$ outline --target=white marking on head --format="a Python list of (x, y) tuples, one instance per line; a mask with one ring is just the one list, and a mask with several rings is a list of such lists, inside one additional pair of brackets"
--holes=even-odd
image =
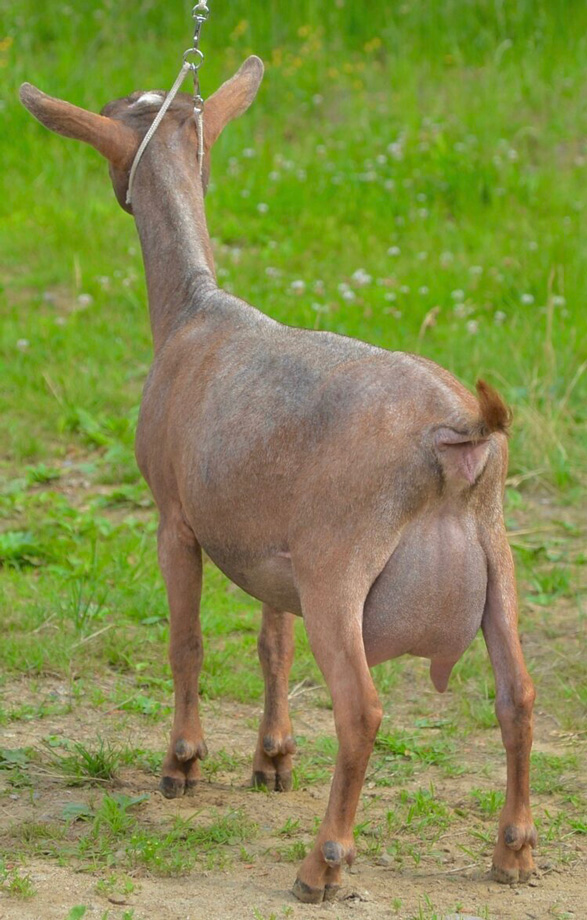
[(133, 104), (133, 106), (144, 105), (155, 105), (160, 107), (163, 101), (163, 95), (158, 92), (146, 92), (139, 97)]

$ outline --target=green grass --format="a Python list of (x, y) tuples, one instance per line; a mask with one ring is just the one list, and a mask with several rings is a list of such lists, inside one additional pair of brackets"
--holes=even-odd
[[(551, 858), (564, 866), (574, 858), (571, 843), (585, 833), (579, 742), (587, 704), (585, 672), (584, 515), (580, 508), (586, 463), (587, 259), (584, 245), (587, 114), (584, 98), (587, 7), (558, 0), (410, 2), (343, 5), (304, 0), (287, 10), (273, 0), (255, 8), (236, 0), (214, 4), (202, 39), (206, 57), (201, 86), (208, 95), (253, 51), (267, 62), (265, 81), (254, 107), (218, 140), (207, 206), (220, 283), (283, 322), (355, 335), (388, 348), (419, 352), (444, 364), (469, 386), (481, 375), (498, 386), (515, 410), (506, 511), (516, 557), (526, 655), (538, 689), (539, 730), (562, 749), (532, 755), (541, 836)], [(152, 357), (145, 288), (136, 230), (114, 201), (105, 164), (94, 151), (43, 130), (16, 101), (21, 80), (96, 111), (108, 100), (137, 88), (170, 87), (190, 36), (190, 4), (115, 3), (71, 5), (65, 16), (58, 3), (6, 0), (0, 35), (2, 128), (0, 150), (6, 182), (0, 205), (0, 444), (0, 603), (4, 614), (0, 659), (0, 726), (35, 727), (50, 747), (18, 742), (0, 749), (0, 796), (33, 796), (40, 783), (80, 784), (78, 808), (52, 822), (32, 818), (8, 834), (18, 853), (101, 870), (105, 891), (122, 889), (107, 854), (123, 850), (121, 872), (175, 875), (199, 867), (276, 854), (284, 861), (301, 859), (314, 828), (296, 814), (277, 823), (269, 851), (256, 844), (255, 810), (264, 799), (249, 795), (251, 811), (208, 815), (205, 829), (183, 819), (154, 828), (143, 817), (142, 802), (120, 798), (116, 785), (120, 772), (136, 770), (153, 789), (163, 754), (141, 740), (134, 746), (109, 742), (111, 724), (168, 732), (173, 691), (166, 656), (167, 602), (155, 559), (156, 510), (134, 462), (133, 441), (141, 390)], [(489, 774), (501, 750), (494, 710), (494, 682), (481, 638), (456, 666), (446, 698), (430, 697), (425, 663), (407, 659), (378, 666), (374, 675), (388, 714), (367, 773), (368, 799), (358, 825), (357, 846), (367, 860), (388, 855), (395, 867), (439, 864), (438, 835), (468, 821), (464, 860), (487, 860), (503, 793)], [(260, 705), (264, 687), (255, 662), (259, 607), (206, 562), (202, 613), (206, 657), (200, 687), (204, 701)], [(330, 782), (337, 743), (303, 726), (293, 781), (299, 795)], [(329, 706), (300, 621), (291, 681), (315, 707)], [(204, 783), (218, 784), (250, 773), (250, 757), (217, 747), (203, 765)], [(52, 722), (87, 709), (100, 712), (104, 740), (63, 741)], [(28, 891), (27, 870), (0, 862), (0, 890), (19, 897)], [(465, 775), (463, 801), (446, 800), (446, 787)], [(439, 916), (436, 906), (422, 902), (419, 917)]]

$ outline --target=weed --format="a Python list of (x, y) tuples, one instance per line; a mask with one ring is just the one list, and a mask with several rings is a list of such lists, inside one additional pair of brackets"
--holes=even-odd
[(65, 752), (61, 753), (47, 744), (45, 746), (49, 753), (49, 763), (52, 769), (66, 780), (67, 785), (76, 786), (95, 783), (105, 783), (111, 781), (115, 776), (120, 763), (120, 754), (118, 748), (114, 745), (99, 738), (96, 745), (92, 749), (80, 742), (65, 742)]
[(286, 821), (282, 827), (278, 830), (278, 834), (284, 836), (290, 836), (295, 832), (299, 831), (300, 827), (300, 821), (298, 818), (294, 818), (288, 817)]
[(29, 875), (23, 874), (15, 867), (8, 867), (3, 859), (0, 857), (0, 890), (13, 897), (23, 899), (28, 899), (34, 896), (36, 892)]
[(502, 791), (494, 790), (490, 790), (472, 789), (469, 794), (483, 815), (490, 817), (496, 815), (501, 809), (505, 801), (505, 796)]
[(531, 782), (533, 791), (537, 794), (567, 793), (571, 776), (578, 768), (578, 759), (576, 755), (569, 754), (560, 756), (537, 752), (531, 754)]
[(296, 863), (304, 859), (308, 851), (306, 844), (301, 841), (296, 841), (287, 847), (279, 848), (277, 851), (281, 860), (287, 862), (292, 862)]
[(76, 905), (68, 912), (66, 920), (81, 920), (86, 914), (88, 910), (87, 906), (83, 905)]

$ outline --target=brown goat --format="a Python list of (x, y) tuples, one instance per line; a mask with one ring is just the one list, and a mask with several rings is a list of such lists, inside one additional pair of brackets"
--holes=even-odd
[(493, 858), (493, 878), (506, 882), (526, 880), (533, 869), (532, 850), (537, 840), (529, 805), (529, 770), (534, 692), (520, 648), (514, 568), (502, 517), (509, 414), (497, 393), (479, 381), (476, 398), (445, 370), (422, 357), (383, 350), (343, 336), (282, 326), (217, 286), (203, 206), (211, 147), (225, 125), (253, 102), (264, 71), (260, 59), (251, 56), (234, 76), (206, 101), (204, 115), (205, 160), (202, 177), (196, 165), (197, 133), (190, 96), (178, 95), (151, 141), (137, 169), (131, 210), (125, 203), (129, 171), (139, 145), (163, 101), (164, 93), (137, 93), (110, 103), (99, 116), (48, 96), (24, 83), (20, 98), (36, 118), (53, 131), (88, 142), (107, 158), (117, 199), (135, 218), (144, 256), (155, 357), (145, 388), (137, 433), (136, 456), (161, 513), (157, 548), (170, 606), (170, 657), (175, 689), (175, 717), (160, 788), (167, 797), (179, 796), (196, 785), (206, 748), (198, 711), (198, 680), (203, 658), (199, 613), (203, 550), (233, 582), (264, 603), (259, 652), (265, 680), (265, 707), (253, 763), (253, 782), (280, 790), (290, 789), (294, 744), (288, 709), (288, 676), (293, 654), (293, 616), (303, 616), (311, 647), (331, 693), (339, 748), (327, 810), (314, 847), (299, 869), (293, 892), (304, 902), (332, 899), (340, 883), (342, 865), (354, 857), (353, 823), (364, 776), (382, 714), (369, 667), (405, 653), (428, 658), (434, 687), (444, 692), (452, 668), (481, 626), (495, 674), (497, 714), (507, 755), (507, 792)]

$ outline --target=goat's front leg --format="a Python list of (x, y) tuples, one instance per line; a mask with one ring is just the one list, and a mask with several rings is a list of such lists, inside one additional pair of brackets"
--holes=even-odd
[(170, 614), (170, 638), (169, 655), (173, 676), (175, 696), (175, 713), (169, 748), (163, 763), (160, 791), (169, 799), (192, 791), (199, 778), (199, 760), (205, 758), (207, 751), (199, 716), (198, 684), (203, 658), (203, 649), (199, 610), (202, 581), (202, 563), (201, 550), (192, 531), (183, 520), (179, 512), (161, 519), (158, 535), (158, 551), (160, 567), (166, 583)]
[(532, 850), (538, 841), (531, 813), (529, 795), (529, 772), (532, 741), (532, 713), (535, 696), (534, 687), (526, 669), (518, 634), (516, 589), (512, 556), (504, 530), (492, 543), (488, 556), (488, 586), (486, 607), (482, 623), (483, 632), (495, 675), (496, 689), (496, 709), (507, 759), (507, 779), (506, 800), (500, 816), (498, 837), (493, 856), (492, 875), (496, 881), (507, 883), (528, 880), (534, 869)]
[(367, 664), (362, 636), (362, 621), (364, 598), (352, 597), (353, 591), (333, 594), (323, 589), (302, 594), (303, 613), (312, 650), (332, 695), (334, 717), (339, 749), (327, 809), (313, 849), (303, 861), (292, 891), (302, 901), (312, 903), (333, 899), (340, 885), (342, 864), (352, 864), (355, 855), (353, 833), (354, 820), (368, 762), (382, 717), (382, 710)]
[(265, 701), (263, 717), (259, 729), (258, 741), (253, 763), (253, 785), (266, 787), (278, 791), (290, 791), (292, 784), (292, 756), (295, 750), (288, 704), (288, 680), (294, 653), (294, 616), (263, 605), (261, 630), (258, 641), (258, 650), (265, 683)]

